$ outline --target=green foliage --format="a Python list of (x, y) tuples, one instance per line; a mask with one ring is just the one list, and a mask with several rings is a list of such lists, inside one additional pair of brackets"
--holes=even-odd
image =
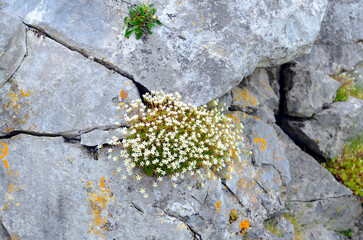
[(288, 213), (287, 212), (284, 216), (286, 219), (290, 221), (290, 222), (294, 227), (294, 233), (295, 231), (294, 239), (292, 240), (303, 240), (303, 238), (301, 236), (301, 232), (302, 228), (300, 223), (299, 222), (297, 217), (292, 215)]
[(282, 236), (283, 238), (283, 234), (282, 234), (280, 229), (278, 228), (277, 228), (276, 224), (277, 224), (275, 220), (273, 219), (269, 220), (264, 222), (264, 227), (269, 231), (277, 236), (281, 238)]
[(363, 197), (363, 137), (363, 133), (352, 139), (344, 146), (343, 150), (343, 154), (335, 158), (330, 160), (326, 163), (324, 165), (332, 174), (346, 186), (350, 188), (357, 196)]
[[(153, 184), (154, 188), (165, 178), (171, 178), (173, 187), (177, 186), (176, 182), (188, 175), (202, 179), (220, 179), (221, 171), (235, 160), (241, 161), (240, 154), (244, 146), (242, 134), (243, 125), (234, 121), (233, 116), (225, 115), (227, 108), (218, 106), (218, 101), (213, 101), (214, 108), (205, 106), (197, 107), (182, 102), (180, 94), (165, 94), (161, 91), (148, 93), (143, 95), (144, 101), (134, 100), (127, 104), (120, 102), (119, 112), (125, 107), (127, 113), (124, 117), (129, 127), (122, 130), (126, 137), (120, 143), (116, 135), (109, 145), (122, 146), (121, 154), (113, 157), (114, 161), (118, 161), (119, 156), (124, 159), (123, 163), (129, 175), (139, 182), (144, 176), (156, 178)], [(142, 169), (140, 173), (133, 174), (135, 168)], [(121, 91), (121, 98), (126, 99), (127, 95)], [(145, 187), (140, 190), (146, 199)], [(121, 178), (126, 179), (126, 174)]]
[(343, 236), (350, 238), (352, 238), (352, 229), (350, 229), (342, 230), (340, 227), (338, 231), (335, 231)]
[(136, 39), (138, 39), (144, 34), (142, 33), (147, 33), (152, 34), (151, 30), (152, 28), (153, 27), (157, 25), (162, 26), (162, 23), (158, 20), (158, 16), (156, 14), (155, 16), (156, 10), (153, 6), (153, 4), (148, 4), (150, 3), (144, 4), (139, 5), (135, 8), (131, 7), (129, 9), (129, 17), (125, 17), (124, 20), (124, 25), (122, 29), (123, 31), (126, 26), (125, 37), (129, 38), (128, 37), (132, 34), (130, 33), (135, 32), (136, 36)]
[(335, 99), (335, 102), (340, 101), (347, 101), (349, 96), (352, 96), (363, 100), (363, 89), (355, 83), (355, 78), (351, 72), (352, 71), (346, 71), (348, 72), (343, 72), (333, 76), (334, 79), (338, 81), (342, 84), (341, 88), (337, 91), (337, 95)]
[(233, 209), (232, 211), (231, 209), (230, 215), (229, 222), (232, 223), (238, 220), (238, 216), (239, 217), (235, 209)]

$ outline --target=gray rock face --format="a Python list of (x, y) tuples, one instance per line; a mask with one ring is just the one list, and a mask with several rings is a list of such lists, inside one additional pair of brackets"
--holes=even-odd
[(4, 84), (11, 76), (16, 70), (19, 66), (24, 57), (26, 50), (26, 31), (21, 19), (18, 17), (0, 10), (0, 67), (0, 89)]
[[(276, 83), (277, 79), (276, 75), (277, 69), (267, 69), (261, 68), (255, 70), (253, 74), (244, 79), (240, 85), (232, 89), (232, 106), (237, 109), (248, 113), (258, 117), (265, 121), (273, 123), (275, 122), (275, 114), (277, 114), (279, 105), (279, 98), (278, 89), (276, 89)], [(275, 89), (273, 89), (271, 85), (273, 83)]]
[(284, 90), (286, 99), (285, 104), (285, 114), (296, 117), (310, 117), (333, 102), (336, 96), (337, 91), (342, 84), (326, 75), (322, 72), (311, 69), (309, 66), (299, 65), (297, 66), (285, 69), (283, 73), (284, 75), (285, 88)]
[(173, 2), (165, 0), (154, 1), (160, 19), (164, 26), (155, 28), (154, 34), (140, 41), (136, 41), (133, 35), (130, 39), (123, 38), (122, 19), (126, 16), (128, 4), (99, 0), (90, 2), (57, 0), (45, 1), (35, 0), (29, 1), (5, 0), (4, 10), (21, 15), (26, 23), (41, 29), (54, 38), (78, 51), (111, 65), (116, 69), (134, 76), (135, 80), (141, 83), (151, 90), (178, 91), (189, 102), (200, 105), (221, 96), (239, 83), (243, 77), (252, 73), (256, 66), (265, 67), (280, 64), (307, 53), (317, 37), (327, 4), (327, 0), (318, 0), (313, 2), (306, 0), (285, 0), (277, 2), (269, 0), (241, 1), (224, 2), (220, 1), (209, 1)]
[(351, 191), (336, 181), (334, 177), (323, 167), (310, 156), (298, 148), (281, 130), (277, 129), (279, 136), (285, 147), (285, 152), (290, 164), (292, 180), (287, 187), (287, 206), (289, 213), (295, 220), (297, 225), (295, 229), (305, 239), (321, 239), (322, 235), (326, 239), (336, 240), (342, 238), (334, 231), (345, 230), (350, 228), (356, 230), (355, 225), (362, 212), (362, 208), (360, 202), (357, 197), (353, 196)]
[[(239, 223), (247, 219), (250, 223), (250, 227), (245, 233), (245, 238), (279, 239), (263, 228), (263, 223), (266, 218), (282, 215), (286, 212), (283, 199), (284, 193), (283, 187), (290, 181), (289, 168), (274, 131), (269, 125), (246, 115), (244, 121), (251, 130), (246, 134), (251, 141), (251, 148), (257, 153), (251, 156), (244, 156), (242, 163), (231, 167), (233, 178), (226, 181), (225, 185), (219, 181), (207, 180), (203, 189), (193, 178), (185, 177), (174, 189), (167, 179), (155, 189), (150, 184), (150, 178), (144, 178), (139, 183), (131, 179), (121, 180), (127, 169), (120, 168), (124, 165), (108, 159), (108, 148), (97, 150), (98, 160), (77, 142), (66, 143), (62, 137), (38, 137), (21, 134), (8, 139), (1, 139), (1, 146), (7, 146), (6, 163), (0, 166), (0, 201), (0, 215), (5, 227), (10, 234), (15, 234), (22, 239), (98, 239), (103, 236), (107, 239), (142, 239), (146, 237), (158, 239), (191, 239), (195, 237), (205, 239), (241, 239)], [(86, 133), (80, 136), (83, 142), (93, 145), (96, 138), (102, 139), (102, 133), (94, 129), (94, 135), (88, 138)], [(230, 214), (233, 209), (237, 212), (239, 220), (229, 223)], [(146, 200), (139, 192), (145, 185), (149, 196)], [(186, 189), (187, 185), (192, 186), (191, 190)]]
[[(251, 215), (256, 217), (259, 221), (260, 227), (262, 227), (263, 220), (283, 215), (287, 212), (284, 205), (285, 191), (285, 187), (291, 179), (289, 165), (279, 141), (276, 133), (272, 127), (261, 120), (243, 113), (239, 114), (235, 113), (233, 114), (235, 121), (240, 121), (244, 124), (246, 131), (246, 138), (248, 149), (252, 151), (252, 155), (241, 155), (242, 163), (237, 163), (230, 167), (232, 178), (226, 181), (226, 185), (238, 198), (241, 202), (243, 206), (247, 207), (251, 211)], [(248, 235), (248, 237), (252, 238), (252, 235)]]
[(303, 121), (291, 120), (285, 119), (283, 127), (292, 134), (294, 135), (318, 154), (332, 158), (336, 157), (340, 153), (345, 142), (351, 138), (357, 136), (363, 129), (363, 101), (350, 96), (347, 102), (336, 102), (326, 109), (314, 115), (314, 119)]
[(117, 107), (120, 101), (120, 91), (125, 90), (128, 94), (126, 101), (139, 98), (138, 90), (130, 80), (115, 73), (76, 52), (72, 51), (50, 39), (37, 34), (29, 30), (27, 34), (28, 55), (14, 76), (13, 80), (0, 89), (0, 136), (5, 135), (10, 131), (31, 131), (39, 133), (56, 134), (63, 133), (76, 134), (99, 127), (114, 126), (117, 121), (125, 125), (125, 120), (115, 118), (118, 114)]
[(363, 2), (359, 0), (338, 1), (334, 0), (335, 1), (329, 1), (327, 11), (323, 21), (321, 25), (321, 30), (319, 36), (317, 40), (317, 44), (335, 45), (344, 44), (355, 42), (363, 39), (363, 14), (362, 16)]

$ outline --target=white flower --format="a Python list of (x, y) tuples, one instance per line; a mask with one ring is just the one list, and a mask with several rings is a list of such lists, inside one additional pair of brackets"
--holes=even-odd
[(142, 187), (140, 190), (140, 191), (143, 195), (145, 193), (145, 189)]

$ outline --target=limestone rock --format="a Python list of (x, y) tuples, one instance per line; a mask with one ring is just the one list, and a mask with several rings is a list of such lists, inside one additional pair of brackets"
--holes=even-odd
[(250, 75), (257, 66), (262, 67), (275, 66), (307, 53), (318, 35), (327, 4), (327, 0), (316, 0), (313, 4), (308, 0), (286, 0), (275, 2), (270, 0), (238, 1), (229, 2), (219, 1), (210, 1), (174, 2), (167, 0), (154, 1), (160, 21), (164, 24), (163, 27), (155, 27), (153, 34), (137, 42), (134, 36), (127, 40), (121, 28), (129, 6), (123, 2), (97, 0), (90, 2), (58, 0), (45, 1), (35, 0), (31, 1), (5, 0), (4, 10), (20, 15), (26, 23), (41, 29), (54, 38), (76, 50), (106, 63), (123, 72), (134, 76), (135, 80), (141, 83), (151, 90), (178, 91), (189, 102), (200, 105), (221, 96), (239, 83), (244, 76)]
[(286, 156), (289, 160), (292, 171), (292, 179), (287, 188), (287, 207), (289, 210), (289, 214), (296, 222), (295, 230), (307, 239), (320, 239), (323, 233), (331, 240), (340, 239), (335, 231), (342, 229), (355, 228), (355, 224), (358, 220), (362, 213), (362, 208), (359, 200), (353, 195), (351, 191), (336, 181), (334, 177), (323, 167), (310, 156), (298, 148), (287, 135), (277, 128), (278, 135), (282, 142), (284, 142)]
[(252, 151), (252, 155), (244, 154), (241, 157), (242, 162), (233, 164), (230, 169), (232, 177), (226, 181), (226, 185), (238, 198), (244, 207), (249, 209), (251, 215), (256, 216), (261, 228), (264, 220), (274, 217), (283, 215), (286, 211), (283, 199), (285, 196), (285, 187), (290, 180), (290, 174), (288, 161), (285, 155), (278, 139), (276, 133), (272, 127), (255, 117), (250, 116), (243, 113), (239, 113), (235, 112), (232, 116), (235, 121), (240, 121), (244, 124), (246, 132), (245, 131), (247, 148)]
[(327, 109), (325, 109), (314, 115), (314, 119), (311, 119), (303, 121), (286, 119), (283, 120), (283, 127), (297, 138), (300, 142), (304, 142), (307, 146), (317, 153), (323, 156), (327, 156), (329, 158), (333, 158), (340, 154), (343, 146), (349, 139), (358, 135), (363, 129), (363, 101), (350, 96), (347, 102), (335, 102)]
[(8, 13), (0, 10), (0, 67), (0, 89), (9, 78), (10, 78), (21, 63), (23, 59), (26, 52), (26, 31), (21, 19), (18, 17)]
[(81, 144), (87, 146), (93, 147), (99, 145), (108, 144), (112, 139), (113, 141), (113, 137), (116, 137), (120, 139), (125, 138), (124, 134), (121, 131), (121, 129), (115, 129), (103, 130), (95, 129), (95, 130), (85, 133), (81, 135)]
[[(253, 74), (244, 79), (240, 85), (232, 89), (232, 106), (238, 110), (244, 111), (259, 118), (268, 122), (275, 123), (275, 114), (277, 114), (279, 106), (279, 94), (277, 95), (278, 90), (275, 92), (276, 87), (276, 83), (277, 79), (272, 75), (276, 70), (260, 68), (254, 71)], [(275, 89), (269, 84), (273, 82)]]
[(326, 14), (323, 21), (321, 25), (321, 30), (319, 36), (317, 40), (317, 44), (334, 45), (345, 44), (349, 43), (356, 42), (363, 39), (363, 17), (362, 12), (363, 6), (363, 2), (359, 0), (350, 0), (348, 1), (329, 1)]
[(309, 117), (331, 104), (334, 100), (338, 89), (340, 88), (341, 84), (337, 81), (324, 74), (324, 73), (313, 69), (308, 66), (300, 65), (285, 69), (283, 73), (284, 77), (285, 87), (284, 91), (286, 99), (285, 104), (285, 114), (296, 117)]
[(50, 39), (32, 31), (28, 31), (27, 35), (28, 55), (14, 76), (12, 81), (7, 83), (0, 91), (0, 136), (12, 131), (31, 131), (39, 133), (56, 134), (62, 133), (77, 134), (99, 127), (115, 126), (116, 121), (125, 126), (123, 118), (116, 119), (118, 112), (116, 108), (120, 102), (120, 91), (125, 90), (128, 94), (126, 101), (133, 99), (139, 99), (139, 93), (132, 81), (113, 72), (76, 52), (72, 51)]

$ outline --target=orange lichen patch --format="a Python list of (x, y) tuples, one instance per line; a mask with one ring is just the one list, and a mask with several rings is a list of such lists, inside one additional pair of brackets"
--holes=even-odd
[(5, 162), (4, 163), (5, 167), (6, 168), (9, 175), (11, 176), (11, 172), (9, 171), (9, 167), (10, 168), (7, 160), (5, 159), (1, 161)]
[(222, 201), (220, 201), (216, 203), (215, 206), (217, 212), (220, 212), (220, 208), (222, 203), (220, 202)]
[(32, 93), (28, 90), (24, 92), (20, 89), (19, 89), (21, 94), (22, 94), (23, 97), (27, 97), (32, 95), (35, 93)]
[(6, 128), (5, 132), (8, 133), (12, 130), (16, 130), (13, 128)]
[(10, 234), (11, 240), (21, 240), (21, 237), (20, 239), (19, 234)]
[[(87, 200), (90, 204), (91, 212), (87, 212), (93, 216), (91, 224), (91, 230), (89, 230), (89, 233), (93, 233), (97, 236), (100, 236), (103, 240), (106, 236), (104, 231), (108, 230), (107, 223), (108, 223), (107, 216), (108, 218), (107, 209), (107, 204), (114, 200), (114, 196), (110, 191), (109, 185), (106, 190), (106, 182), (105, 177), (100, 178), (99, 191), (89, 192), (88, 195), (89, 196)], [(95, 186), (89, 180), (87, 188), (91, 188)]]
[(255, 116), (251, 117), (257, 120), (259, 119), (259, 118)]
[(0, 148), (1, 146), (0, 151), (0, 158), (4, 158), (8, 153), (8, 147), (6, 143), (4, 143), (0, 142)]
[(239, 223), (240, 229), (241, 227), (241, 232), (243, 236), (245, 235), (245, 231), (250, 227), (250, 224), (248, 220), (244, 220), (244, 221)]
[(131, 84), (129, 80), (126, 84), (128, 86)]
[(121, 100), (126, 100), (128, 97), (128, 93), (125, 92), (125, 90), (121, 90), (120, 93)]
[(257, 144), (261, 143), (260, 148), (261, 151), (264, 151), (266, 148), (266, 141), (262, 138), (256, 138), (255, 137), (254, 142)]
[(235, 124), (239, 124), (241, 120), (240, 119), (238, 115), (227, 114), (226, 116), (229, 118), (231, 118)]
[(237, 157), (237, 153), (236, 149), (232, 148), (231, 150), (232, 154), (232, 158), (236, 158)]
[(254, 106), (258, 104), (257, 97), (256, 97), (245, 88), (242, 90), (240, 90), (240, 89), (234, 92), (236, 94), (235, 101), (238, 100), (242, 100), (242, 104), (245, 106), (246, 104)]

